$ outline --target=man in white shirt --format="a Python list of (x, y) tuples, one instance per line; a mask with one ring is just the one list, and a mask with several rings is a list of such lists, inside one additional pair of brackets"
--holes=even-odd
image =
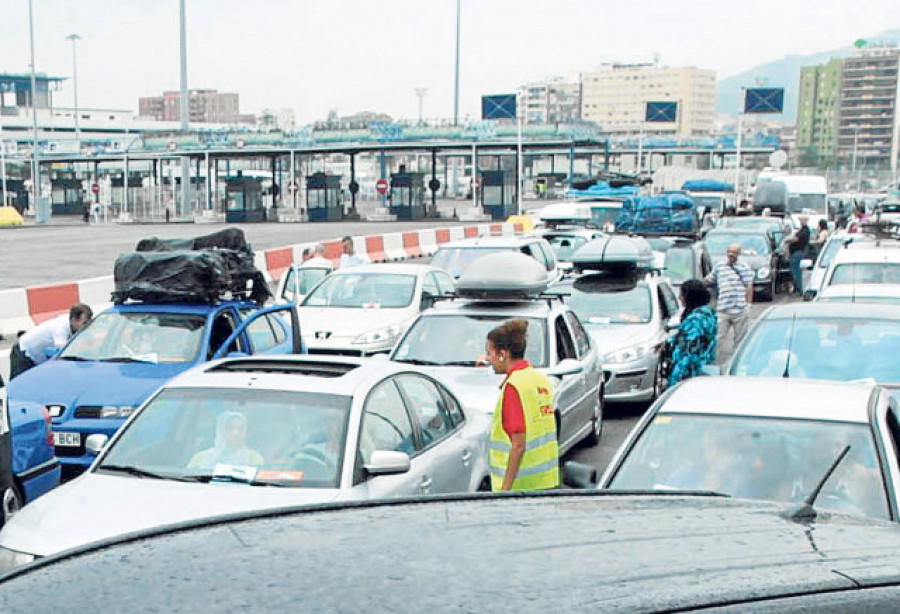
[[(312, 249), (312, 255), (307, 259), (302, 262), (301, 266), (305, 267), (322, 268), (333, 269), (333, 264), (331, 260), (325, 257), (326, 248), (321, 244), (316, 244)], [(343, 254), (342, 256), (342, 265), (343, 263)]]
[(10, 379), (47, 360), (47, 350), (51, 348), (59, 349), (63, 347), (71, 337), (85, 326), (93, 316), (92, 310), (89, 306), (79, 303), (71, 307), (68, 315), (64, 314), (49, 320), (33, 328), (20, 336), (17, 343), (12, 347), (10, 354)]
[(342, 254), (340, 258), (340, 268), (348, 268), (366, 264), (369, 264), (369, 259), (363, 255), (355, 253), (353, 239), (349, 236), (344, 236), (341, 242), (342, 246)]

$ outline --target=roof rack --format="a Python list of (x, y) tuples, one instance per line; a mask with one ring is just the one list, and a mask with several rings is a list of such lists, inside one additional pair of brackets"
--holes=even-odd
[(228, 372), (253, 373), (273, 373), (302, 375), (324, 377), (340, 377), (359, 367), (360, 364), (337, 362), (271, 360), (249, 360), (237, 359), (213, 365), (205, 373)]

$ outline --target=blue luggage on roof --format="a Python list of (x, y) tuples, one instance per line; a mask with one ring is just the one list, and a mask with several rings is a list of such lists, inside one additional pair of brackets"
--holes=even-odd
[(640, 197), (625, 202), (616, 222), (616, 231), (644, 234), (695, 233), (699, 231), (700, 221), (692, 199), (683, 193), (667, 193), (653, 197)]
[(714, 179), (697, 179), (685, 181), (682, 186), (682, 190), (697, 192), (734, 192), (734, 188), (733, 184)]

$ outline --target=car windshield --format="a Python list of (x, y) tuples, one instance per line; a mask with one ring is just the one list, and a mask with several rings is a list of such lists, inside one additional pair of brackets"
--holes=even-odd
[(830, 265), (833, 258), (843, 244), (843, 238), (834, 238), (836, 239), (827, 241), (821, 252), (820, 252), (816, 266), (819, 268), (827, 269)]
[(606, 275), (588, 275), (576, 279), (571, 285), (571, 296), (566, 298), (566, 302), (575, 312), (580, 320), (587, 325), (608, 324), (640, 324), (650, 322), (652, 311), (650, 289), (645, 283), (629, 284), (610, 280)]
[(169, 363), (191, 362), (197, 358), (202, 341), (206, 318), (200, 315), (140, 312), (112, 312), (108, 311), (100, 314), (74, 338), (59, 355), (59, 359), (131, 362)]
[(822, 214), (826, 214), (826, 198), (824, 194), (813, 194), (804, 194), (790, 195), (788, 198), (788, 211), (794, 213), (800, 213), (805, 212)]
[(570, 261), (572, 253), (587, 242), (586, 238), (581, 236), (565, 235), (544, 236), (544, 238), (548, 241), (556, 255), (558, 261)]
[[(495, 315), (455, 315), (424, 315), (415, 322), (397, 347), (393, 359), (401, 361), (409, 361), (423, 364), (475, 366), (477, 358), (485, 353), (485, 341), (490, 330), (515, 316), (511, 314)], [(526, 359), (536, 367), (548, 367), (546, 350), (547, 330), (543, 319), (527, 317)]]
[(882, 211), (885, 213), (900, 213), (900, 203), (892, 203), (888, 204), (882, 204)]
[(695, 277), (694, 272), (696, 270), (695, 263), (695, 255), (694, 250), (690, 247), (672, 247), (665, 252), (664, 267), (664, 271), (667, 277), (675, 284), (680, 284), (687, 280)]
[(281, 297), (279, 298), (290, 301), (294, 299), (295, 295), (303, 296), (309, 292), (318, 282), (330, 272), (328, 268), (308, 267), (292, 268), (287, 269), (285, 275), (287, 275)]
[(783, 376), (848, 381), (871, 378), (879, 382), (900, 382), (900, 361), (895, 360), (900, 353), (900, 321), (853, 318), (806, 318), (761, 320), (742, 344), (729, 372), (734, 375), (779, 377)]
[(747, 256), (766, 255), (770, 254), (770, 245), (767, 236), (762, 234), (734, 233), (716, 233), (708, 233), (705, 239), (710, 254), (717, 260), (724, 258), (726, 254), (728, 246), (733, 243), (740, 243), (742, 247), (742, 254)]
[(486, 255), (511, 251), (515, 251), (515, 247), (495, 247), (491, 248), (471, 247), (442, 247), (435, 253), (429, 264), (443, 269), (456, 278), (460, 277), (467, 269), (472, 262)]
[(720, 211), (722, 207), (723, 198), (719, 196), (705, 196), (691, 195), (691, 198), (697, 207), (705, 207), (707, 211)]
[(593, 204), (590, 206), (591, 214), (591, 223), (598, 228), (604, 228), (608, 224), (614, 224), (621, 212), (622, 208), (622, 204), (618, 203), (613, 206), (604, 206)]
[(850, 451), (826, 483), (814, 504), (816, 508), (886, 519), (890, 516), (880, 467), (869, 425), (842, 422), (733, 416), (689, 415), (659, 413), (651, 422), (628, 453), (609, 485), (610, 490), (691, 490), (712, 491), (739, 497), (800, 503), (811, 493), (845, 445), (851, 445)]
[(352, 398), (342, 395), (222, 387), (218, 388), (168, 388), (152, 399), (128, 425), (108, 451), (97, 470), (120, 471), (124, 468), (134, 475), (144, 474), (188, 481), (228, 481), (316, 488), (337, 488), (339, 484), (348, 419)]
[(836, 265), (829, 281), (829, 285), (856, 284), (900, 284), (900, 263), (873, 262), (869, 263), (849, 263)]
[(374, 309), (383, 308), (402, 308), (411, 305), (415, 289), (417, 276), (409, 274), (377, 273), (331, 274), (305, 298), (302, 307), (326, 307)]

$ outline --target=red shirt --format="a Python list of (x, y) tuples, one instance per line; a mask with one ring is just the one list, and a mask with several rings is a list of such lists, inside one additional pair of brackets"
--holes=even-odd
[[(502, 405), (502, 427), (509, 437), (513, 434), (523, 434), (526, 432), (523, 406), (518, 392), (513, 385), (507, 384), (505, 390)], [(505, 384), (510, 374), (515, 371), (524, 369), (531, 366), (530, 362), (526, 360), (520, 360), (513, 364), (504, 381)]]

